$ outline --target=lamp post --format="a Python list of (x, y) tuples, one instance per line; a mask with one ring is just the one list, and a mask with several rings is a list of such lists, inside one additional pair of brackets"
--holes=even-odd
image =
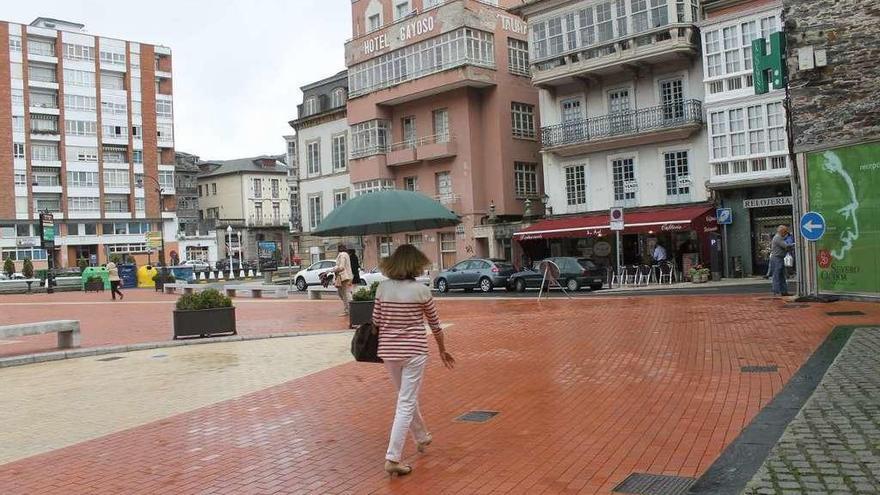
[[(160, 211), (160, 242), (161, 244), (159, 256), (159, 262), (161, 266), (161, 279), (163, 285), (167, 277), (167, 269), (165, 259), (164, 225), (164, 219), (162, 215), (164, 212), (164, 203), (162, 199), (162, 196), (164, 189), (159, 181), (154, 177), (147, 175), (143, 175), (144, 178), (148, 178), (154, 182), (156, 186), (156, 191), (159, 195)], [(139, 186), (143, 187), (143, 181), (142, 179), (137, 182)]]
[(232, 234), (233, 230), (231, 225), (228, 225), (226, 230), (227, 234), (228, 242), (228, 247), (227, 252), (229, 263), (228, 261), (229, 269), (229, 279), (233, 279), (232, 255)]

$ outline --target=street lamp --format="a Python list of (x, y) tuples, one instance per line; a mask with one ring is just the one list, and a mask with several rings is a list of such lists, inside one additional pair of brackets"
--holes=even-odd
[(232, 234), (233, 230), (231, 225), (228, 225), (226, 230), (228, 239), (228, 247), (227, 252), (229, 263), (229, 278), (231, 279), (233, 278), (232, 255)]
[(164, 190), (160, 182), (154, 177), (147, 175), (142, 175), (142, 179), (139, 179), (137, 185), (141, 188), (143, 188), (143, 178), (148, 178), (154, 182), (156, 186), (156, 191), (159, 195), (160, 211), (160, 234), (161, 250), (159, 254), (159, 262), (161, 266), (162, 275), (161, 278), (163, 285), (167, 277), (167, 269), (165, 259), (164, 227), (164, 219), (162, 215), (164, 212), (164, 204), (162, 197)]

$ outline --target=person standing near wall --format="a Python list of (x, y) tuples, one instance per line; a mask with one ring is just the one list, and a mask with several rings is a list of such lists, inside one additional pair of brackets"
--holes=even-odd
[(788, 227), (784, 225), (780, 225), (777, 229), (777, 234), (772, 238), (770, 256), (770, 271), (772, 283), (772, 290), (775, 296), (789, 296), (786, 278), (786, 274), (785, 257), (793, 247), (785, 241), (788, 234)]

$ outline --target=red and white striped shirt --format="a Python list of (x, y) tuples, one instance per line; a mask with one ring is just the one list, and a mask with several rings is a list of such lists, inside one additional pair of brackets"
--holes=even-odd
[(379, 330), (378, 356), (384, 360), (404, 360), (428, 353), (427, 335), (423, 326), (426, 319), (433, 333), (442, 331), (437, 311), (429, 287), (413, 280), (388, 280), (382, 282), (377, 289), (373, 313), (373, 322)]

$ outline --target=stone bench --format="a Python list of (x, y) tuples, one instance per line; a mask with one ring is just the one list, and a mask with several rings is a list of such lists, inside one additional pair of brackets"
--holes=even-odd
[(334, 287), (328, 287), (319, 286), (315, 287), (310, 287), (307, 291), (309, 300), (322, 300), (322, 293), (329, 293), (334, 295), (338, 295), (338, 290)]
[(0, 326), (0, 338), (9, 337), (15, 337), (53, 333), (57, 333), (58, 348), (65, 349), (80, 347), (80, 322), (77, 320), (55, 320), (53, 321), (37, 322), (12, 325)]
[(208, 288), (206, 285), (185, 283), (180, 283), (176, 282), (174, 283), (168, 283), (164, 284), (163, 289), (166, 294), (173, 294), (177, 293), (178, 288), (182, 290), (183, 294), (189, 294), (194, 292), (198, 292)]
[(276, 298), (288, 298), (288, 287), (281, 285), (226, 285), (222, 287), (228, 297), (236, 297), (238, 291), (250, 292), (253, 298), (262, 298), (263, 293), (274, 293)]

